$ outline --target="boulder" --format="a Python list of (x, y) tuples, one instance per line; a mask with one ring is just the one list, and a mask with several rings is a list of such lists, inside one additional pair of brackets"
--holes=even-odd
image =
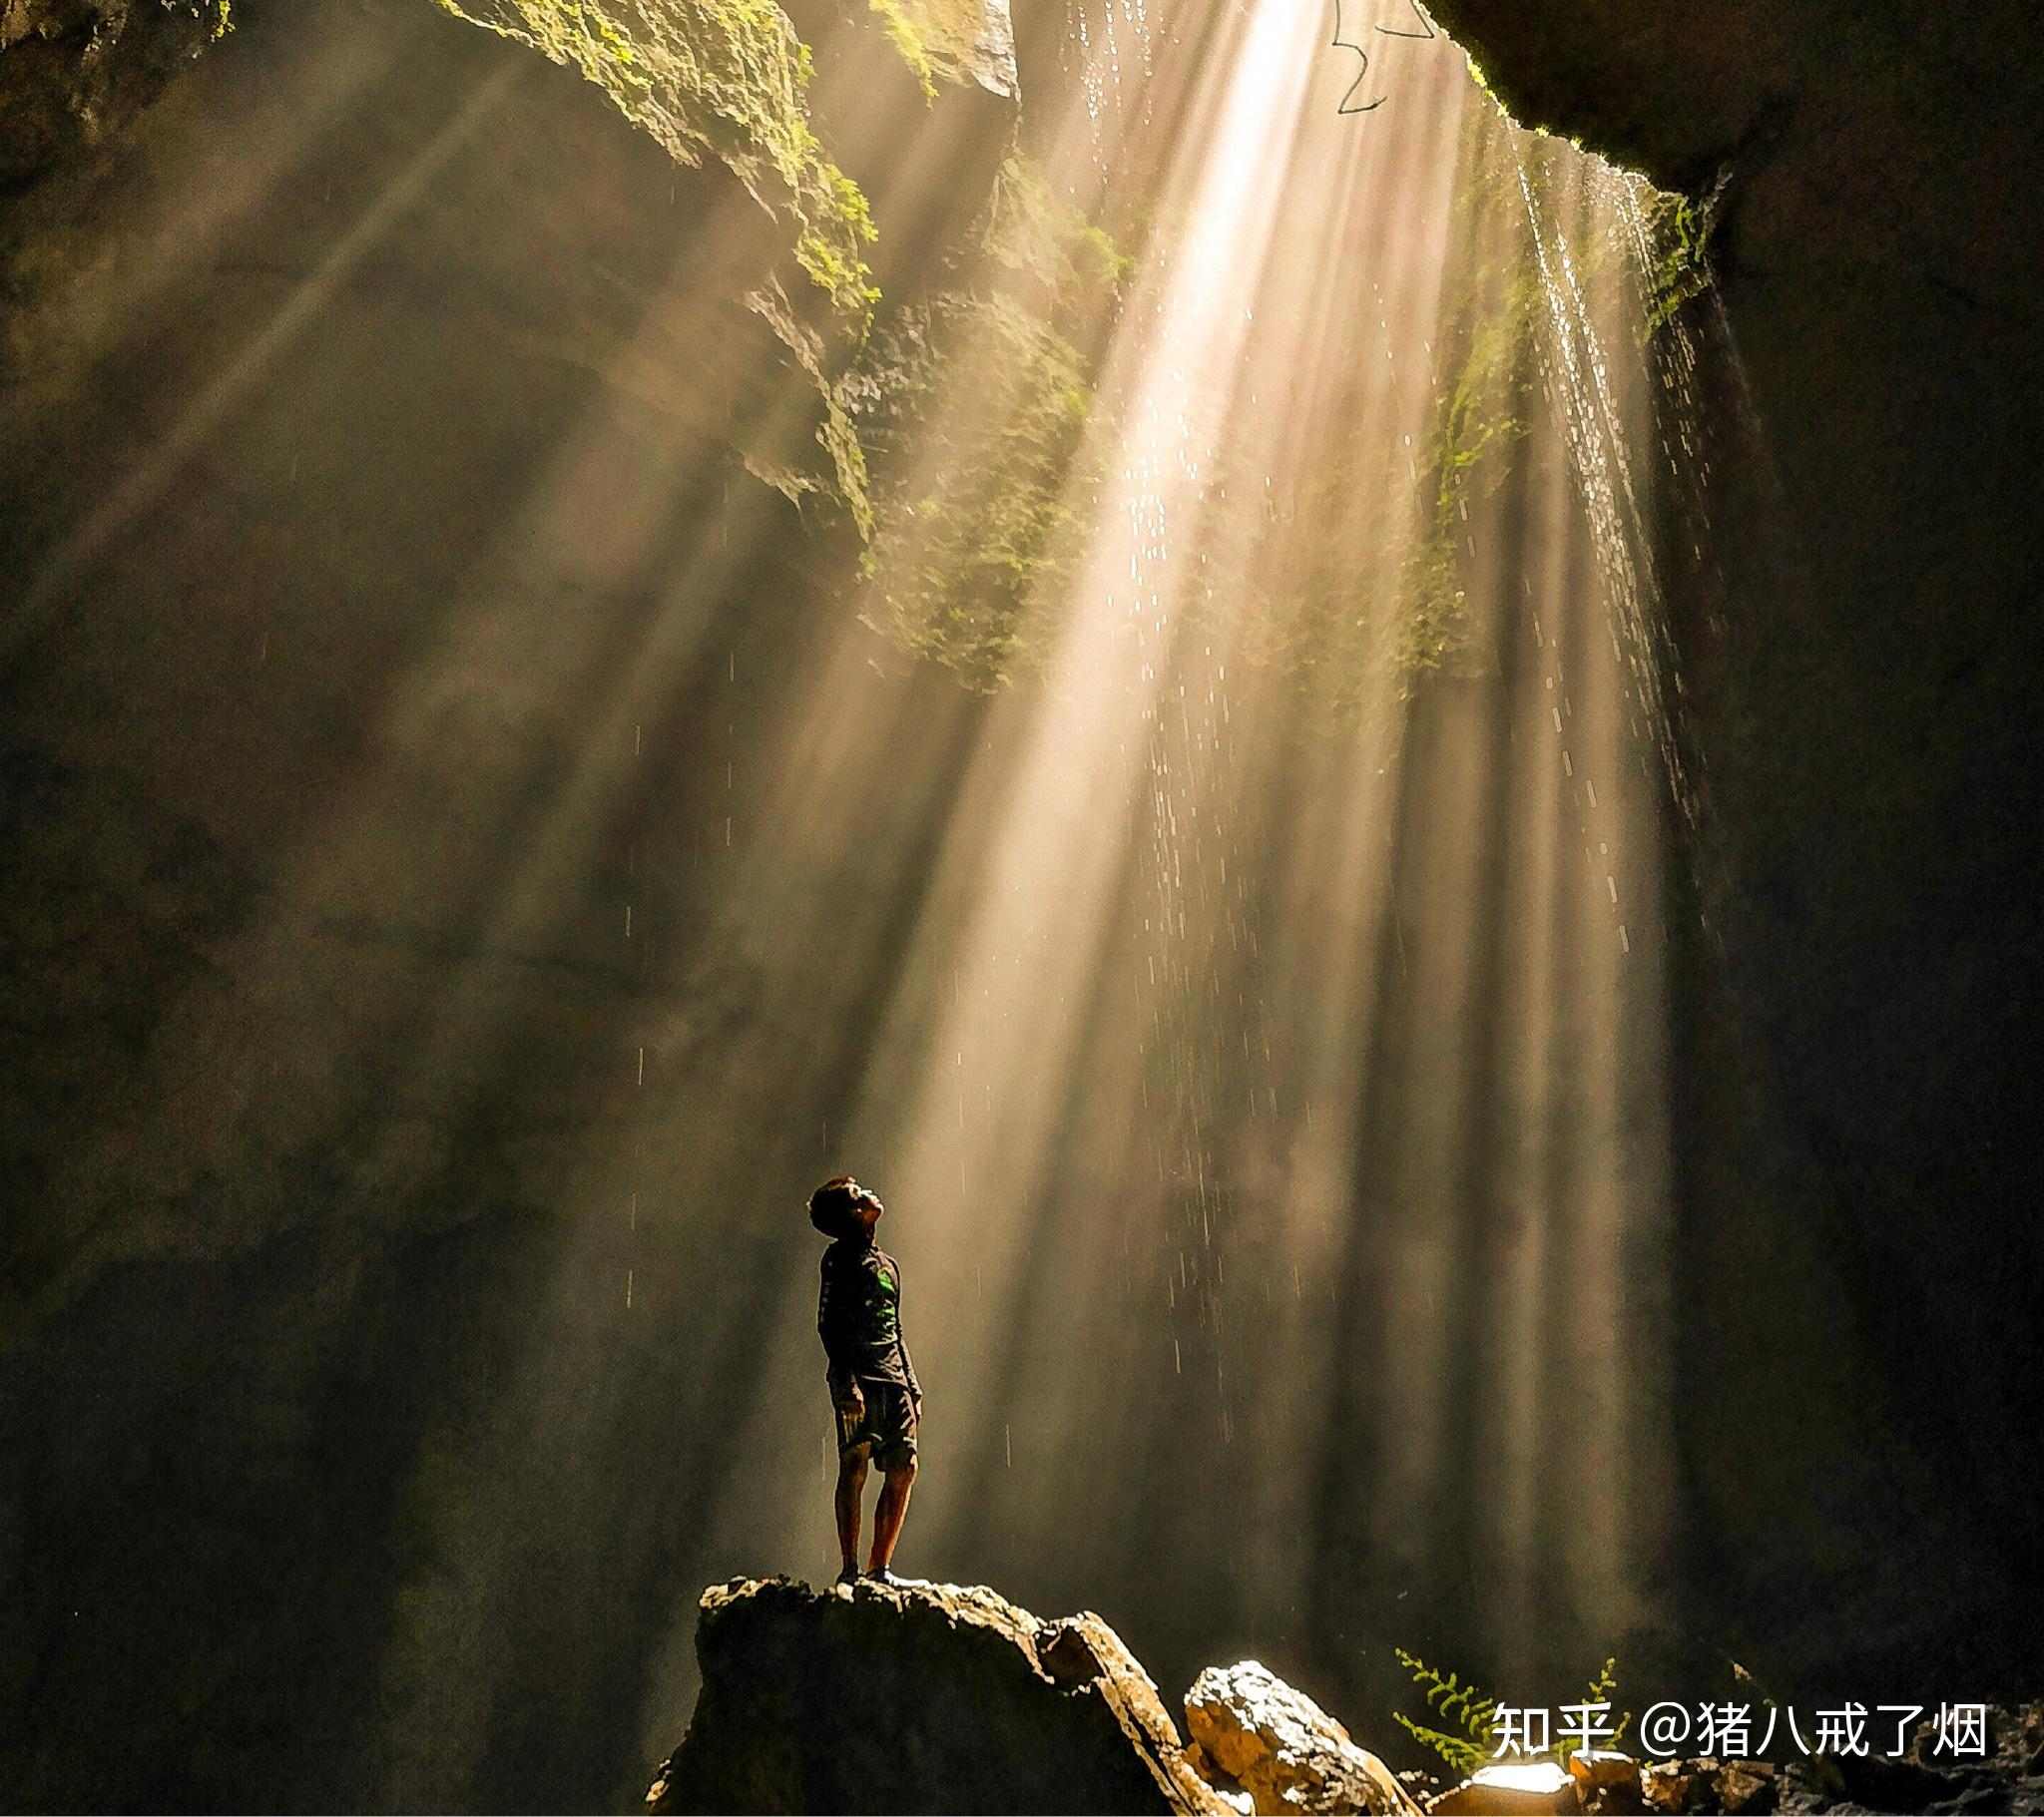
[(1184, 1700), (1193, 1745), (1188, 1754), (1203, 1776), (1226, 1790), (1248, 1792), (1257, 1813), (1417, 1813), (1418, 1808), (1384, 1763), (1354, 1743), (1345, 1729), (1309, 1698), (1252, 1660), (1226, 1668), (1210, 1667), (1201, 1673)]
[(778, 1578), (735, 1581), (704, 1593), (696, 1640), (704, 1683), (687, 1733), (654, 1782), (646, 1801), (654, 1812), (933, 1811), (1229, 1813), (1235, 1808), (1197, 1774), (1154, 1684), (1105, 1620), (1088, 1612), (1046, 1622), (981, 1586), (839, 1587), (823, 1590)]

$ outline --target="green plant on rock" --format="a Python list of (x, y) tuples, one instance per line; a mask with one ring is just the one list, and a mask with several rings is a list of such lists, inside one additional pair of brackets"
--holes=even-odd
[(958, 81), (972, 75), (987, 19), (981, 0), (869, 0), (870, 9), (878, 18), (886, 36), (916, 78), (926, 98), (934, 99), (939, 79)]
[(618, 110), (686, 166), (699, 166), (707, 155), (723, 162), (764, 207), (792, 219), (794, 260), (838, 310), (862, 323), (877, 298), (863, 252), (876, 233), (864, 195), (826, 154), (807, 112), (812, 57), (776, 0), (436, 0), (450, 14), (520, 42), (581, 73), (604, 90)]
[[(1394, 1655), (1421, 1688), (1433, 1721), (1422, 1723), (1401, 1712), (1393, 1712), (1393, 1719), (1419, 1742), (1438, 1755), (1452, 1772), (1465, 1777), (1496, 1754), (1498, 1703), (1473, 1684), (1464, 1682), (1455, 1672), (1440, 1673), (1404, 1648), (1394, 1648)], [(1448, 1725), (1436, 1728), (1434, 1721)]]
[(748, 471), (799, 506), (806, 495), (821, 494), (843, 507), (862, 542), (873, 536), (874, 518), (867, 482), (866, 452), (853, 423), (849, 401), (853, 384), (852, 374), (833, 378), (825, 369), (825, 342), (817, 332), (800, 321), (778, 281), (771, 279), (745, 297), (747, 307), (765, 321), (806, 377), (820, 400), (822, 414), (813, 438), (829, 458), (831, 474), (827, 482), (816, 475), (768, 463), (757, 455), (740, 455)]
[[(1506, 1725), (1501, 1714), (1504, 1705), (1452, 1671), (1441, 1673), (1404, 1649), (1394, 1647), (1394, 1655), (1421, 1688), (1430, 1717), (1424, 1722), (1395, 1711), (1392, 1718), (1418, 1741), (1439, 1756), (1450, 1770), (1465, 1777), (1498, 1756)], [(1587, 1683), (1580, 1703), (1590, 1707), (1610, 1705), (1617, 1687), (1616, 1658), (1608, 1656)], [(1631, 1712), (1622, 1712), (1603, 1745), (1620, 1748), (1632, 1721)], [(1552, 1748), (1553, 1757), (1564, 1765), (1581, 1748), (1580, 1740), (1565, 1738)]]
[(1039, 306), (1068, 313), (1086, 292), (1116, 294), (1133, 273), (1135, 261), (1103, 227), (1057, 197), (1039, 167), (1019, 153), (1007, 158), (998, 172), (978, 233), (979, 244), (989, 261)]
[(212, 23), (210, 39), (217, 42), (233, 29), (232, 0), (160, 0), (166, 10), (185, 10), (195, 19)]
[(901, 309), (880, 326), (844, 388), (848, 414), (879, 469), (871, 539), (861, 564), (857, 605), (863, 621), (915, 656), (943, 665), (974, 690), (996, 689), (1044, 654), (1046, 601), (1054, 597), (1076, 554), (1082, 526), (1072, 504), (1091, 453), (1097, 410), (1092, 360), (1082, 347), (1088, 309), (1110, 302), (1130, 263), (1106, 234), (1055, 197), (1038, 172), (1017, 154), (1004, 165), (975, 236), (976, 281)]
[(1710, 189), (1697, 196), (1657, 193), (1645, 216), (1651, 263), (1647, 278), (1649, 327), (1666, 326), (1685, 305), (1709, 289), (1716, 280), (1709, 251), (1729, 185), (1730, 170), (1727, 166)]
[(1526, 397), (1539, 298), (1537, 266), (1527, 225), (1527, 207), (1540, 205), (1549, 179), (1548, 161), (1536, 140), (1518, 148), (1501, 118), (1472, 113), (1465, 128), (1457, 227), (1466, 254), (1456, 301), (1448, 313), (1447, 345), (1458, 348), (1451, 379), (1437, 395), (1434, 420), (1419, 469), (1419, 529), (1405, 569), (1405, 602), (1392, 657), (1402, 692), (1409, 694), (1423, 678), (1446, 670), (1469, 649), (1472, 626), (1461, 555), (1479, 473), (1494, 487), (1510, 469), (1504, 456), (1527, 433)]
[[(1589, 1705), (1611, 1702), (1617, 1689), (1616, 1662), (1615, 1655), (1609, 1655), (1586, 1685), (1583, 1703)], [(1605, 1744), (1613, 1749), (1621, 1748), (1632, 1721), (1632, 1712), (1622, 1712)], [(1568, 1742), (1559, 1749), (1560, 1757), (1565, 1761), (1580, 1749), (1576, 1743)]]
[[(1009, 295), (943, 295), (904, 313), (886, 335), (867, 377), (876, 388), (911, 403), (905, 418), (916, 426), (915, 451), (878, 494), (875, 531), (862, 563), (861, 618), (907, 651), (950, 668), (970, 688), (991, 690), (1041, 654), (1042, 598), (1068, 570), (1080, 525), (1065, 499), (1065, 478), (1079, 452), (1094, 405), (1087, 364), (1071, 342)], [(906, 457), (903, 443), (881, 426), (877, 434)]]
[(1511, 285), (1503, 309), (1476, 328), (1454, 379), (1443, 393), (1423, 468), (1424, 531), (1407, 563), (1407, 605), (1396, 650), (1396, 667), (1408, 689), (1417, 677), (1439, 672), (1468, 647), (1469, 613), (1461, 574), (1460, 539), (1477, 467), (1489, 455), (1502, 450), (1525, 435), (1528, 422), (1516, 407), (1524, 385), (1521, 368), (1532, 317), (1531, 283), (1523, 277)]

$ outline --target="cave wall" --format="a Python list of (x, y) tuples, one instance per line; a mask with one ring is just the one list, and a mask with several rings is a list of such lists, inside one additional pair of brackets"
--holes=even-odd
[[(582, 1151), (670, 1143), (620, 1109), (622, 1055), (647, 1044), (676, 1094), (713, 1069), (768, 1068), (787, 1035), (744, 943), (699, 937), (727, 812), (724, 748), (679, 733), (707, 721), (771, 733), (776, 685), (814, 658), (821, 588), (784, 502), (734, 473), (729, 424), (775, 412), (777, 352), (735, 301), (778, 233), (715, 172), (683, 179), (585, 83), (405, 0), (300, 8), (239, 0), (227, 39), (191, 8), (15, 5), (0, 12), (0, 280), (6, 287), (4, 486), (5, 1152), (5, 1256), (0, 1443), (32, 1465), (0, 1503), (7, 1735), (0, 1776), (28, 1804), (331, 1806), (337, 1784), (417, 1803), (577, 1807), (634, 1752), (630, 1725), (718, 1466), (711, 1410), (744, 1393), (756, 1314), (791, 1255), (752, 1249), (708, 1344), (628, 1338), (555, 1306), (562, 1275), (618, 1259), (577, 1237)], [(1955, 1696), (2034, 1666), (2035, 1170), (2035, 840), (2036, 521), (2027, 473), (2038, 374), (2025, 267), (2036, 241), (2031, 65), (2011, 22), (1826, 21), (1818, 8), (1545, 11), (1442, 0), (1506, 103), (1676, 185), (1731, 176), (1700, 332), (1712, 349), (1719, 488), (1712, 588), (1673, 600), (1709, 812), (1689, 889), (1696, 936), (1676, 1006), (1683, 1046), (1682, 1446), (1697, 1523), (1686, 1564), (1707, 1651), (1739, 1609), (1769, 1657)], [(556, 1488), (633, 1458), (589, 1523), (614, 1549), (520, 1553), (527, 1589), (482, 1627), (522, 1658), (457, 1725), (475, 1751), (435, 1757), (424, 1661), (390, 1661), (400, 1611), (447, 1590), (442, 1505), (483, 1498), (496, 1383), (520, 1367), (540, 1323), (566, 1379), (597, 1381)], [(676, 568), (717, 537), (733, 486), (768, 555), (696, 589), (704, 656), (646, 715), (670, 761), (596, 791), (601, 850), (525, 922), (496, 925), (492, 859), (547, 822)], [(824, 1054), (781, 1117), (680, 1166), (792, 1201), (813, 1170), (785, 1131), (831, 1108), (817, 1083), (858, 1058)], [(490, 1039), (419, 1072), (423, 1007), (453, 979)], [(639, 830), (639, 922), (671, 956), (618, 955), (623, 849)], [(567, 473), (570, 510), (509, 521)], [(874, 679), (875, 711), (922, 683)]]
[(2037, 1670), (2038, 1506), (2034, 1438), (2043, 1249), (2036, 1226), (2039, 832), (2040, 528), (2033, 467), (2043, 382), (2035, 317), (2044, 68), (2032, 19), (2012, 7), (1916, 13), (1832, 4), (1524, 7), (1513, 0), (1442, 0), (1436, 10), (1508, 110), (1696, 196), (1724, 182), (1710, 250), (1718, 285), (1687, 317), (1705, 357), (1711, 462), (1709, 547), (1668, 562), (1691, 748), (1707, 805), (1674, 897), (1693, 949), (1676, 1008), (1684, 1045), (1674, 1088), (1683, 1136), (1684, 1452), (1698, 1528), (1691, 1541), (1756, 1610), (1835, 1623), (1812, 1664), (2019, 1679)]
[[(151, 3), (1, 12), (0, 719), (0, 1800), (22, 1808), (582, 1808), (643, 1793), (640, 1704), (706, 1569), (698, 1550), (724, 1432), (756, 1375), (760, 1299), (814, 1265), (804, 1224), (763, 1248), (745, 1224), (758, 1200), (797, 1206), (813, 1180), (812, 1134), (856, 1058), (816, 1051), (803, 1075), (746, 928), (712, 924), (732, 863), (727, 819), (760, 811), (743, 763), (838, 622), (794, 506), (748, 475), (743, 460), (813, 457), (814, 398), (742, 294), (785, 259), (787, 231), (717, 166), (684, 172), (576, 75), (412, 0), (235, 6), (233, 30)], [(712, 1313), (625, 1325), (622, 1202), (590, 1156), (653, 1151), (646, 1201), (709, 1207), (641, 1265), (696, 1279), (718, 1245), (727, 1286)], [(463, 1536), (496, 1491), (582, 1509), (479, 1560)], [(800, 1115), (727, 1130), (720, 1153), (690, 1139), (685, 1109), (712, 1078), (761, 1104)], [(507, 1404), (536, 1372), (566, 1399), (539, 1480)], [(924, 702), (940, 728), (956, 690), (859, 667), (846, 710)], [(969, 218), (992, 175), (961, 156), (949, 209)], [(925, 106), (904, 68), (870, 82), (875, 108)], [(925, 803), (903, 787), (863, 831), (916, 823)], [(450, 1609), (458, 1628), (428, 1657), (414, 1637)]]

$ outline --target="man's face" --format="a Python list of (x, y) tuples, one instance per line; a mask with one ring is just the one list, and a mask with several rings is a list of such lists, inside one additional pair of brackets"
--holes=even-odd
[(862, 1229), (869, 1235), (881, 1216), (884, 1208), (878, 1196), (866, 1188), (858, 1187), (854, 1196), (854, 1215), (858, 1220)]

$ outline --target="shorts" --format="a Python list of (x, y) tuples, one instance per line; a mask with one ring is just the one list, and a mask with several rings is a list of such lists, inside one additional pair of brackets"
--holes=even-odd
[(915, 1459), (918, 1411), (905, 1387), (890, 1382), (861, 1380), (858, 1384), (866, 1404), (863, 1416), (856, 1424), (837, 1414), (839, 1455), (861, 1446), (871, 1446), (871, 1460), (885, 1473)]

